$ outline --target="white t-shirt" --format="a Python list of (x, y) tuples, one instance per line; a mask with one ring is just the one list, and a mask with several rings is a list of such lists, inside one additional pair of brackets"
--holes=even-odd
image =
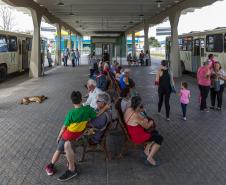
[(90, 92), (87, 100), (84, 104), (85, 105), (89, 105), (96, 110), (97, 108), (97, 104), (96, 103), (98, 94), (100, 94), (104, 92), (100, 89), (96, 87), (93, 91), (94, 92)]

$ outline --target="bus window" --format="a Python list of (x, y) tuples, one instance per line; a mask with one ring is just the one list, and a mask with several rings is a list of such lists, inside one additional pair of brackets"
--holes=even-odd
[(6, 36), (0, 35), (0, 52), (7, 52), (8, 51), (7, 42)]
[(201, 40), (198, 39), (194, 40), (194, 56), (200, 56), (200, 41)]
[(183, 50), (183, 42), (182, 38), (179, 38), (178, 40), (179, 50)]
[(205, 43), (204, 39), (202, 39), (200, 40), (201, 50), (201, 57), (204, 57), (204, 53)]
[(182, 44), (182, 50), (185, 51), (192, 51), (193, 48), (192, 45), (193, 44), (192, 37), (184, 37), (182, 41), (183, 46)]
[(206, 38), (206, 51), (209, 52), (222, 52), (223, 50), (223, 35), (221, 34), (216, 34), (214, 35), (207, 35)]
[(224, 35), (224, 52), (226, 52), (226, 32)]
[(9, 52), (13, 52), (17, 51), (17, 38), (13, 36), (9, 36), (8, 39), (8, 48)]

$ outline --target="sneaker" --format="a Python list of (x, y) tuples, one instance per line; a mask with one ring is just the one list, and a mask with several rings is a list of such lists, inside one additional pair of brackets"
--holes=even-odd
[(207, 108), (203, 110), (206, 112), (209, 112), (209, 109)]
[(186, 117), (183, 117), (183, 120), (186, 121), (187, 120)]
[(47, 165), (45, 169), (46, 172), (48, 176), (52, 176), (54, 174), (55, 170), (54, 169), (54, 165), (50, 163), (50, 164)]
[(71, 172), (73, 171), (68, 170), (62, 175), (57, 179), (60, 181), (66, 181), (73, 178), (73, 177), (77, 176), (78, 173), (76, 168), (75, 171)]
[(219, 107), (215, 108), (220, 111), (221, 111), (221, 108)]
[(214, 110), (216, 108), (213, 106), (211, 106), (210, 109)]
[(168, 118), (166, 118), (167, 121), (171, 121), (170, 120), (169, 116)]

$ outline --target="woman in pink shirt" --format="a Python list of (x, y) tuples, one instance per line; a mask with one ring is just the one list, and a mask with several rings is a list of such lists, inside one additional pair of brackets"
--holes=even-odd
[(206, 111), (208, 112), (206, 101), (207, 98), (209, 93), (211, 82), (210, 78), (211, 72), (209, 66), (209, 60), (208, 60), (203, 63), (203, 67), (202, 65), (198, 70), (197, 75), (197, 79), (200, 91), (201, 98), (200, 109), (202, 111)]
[(190, 95), (190, 90), (188, 90), (188, 84), (186, 82), (182, 82), (181, 86), (180, 95), (179, 93), (180, 97), (180, 101), (183, 115), (183, 120), (187, 121), (186, 120), (186, 114), (187, 104), (189, 103)]

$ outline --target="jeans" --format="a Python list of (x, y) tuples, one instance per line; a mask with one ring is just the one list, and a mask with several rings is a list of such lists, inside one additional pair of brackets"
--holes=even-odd
[(172, 93), (168, 92), (163, 92), (159, 91), (158, 95), (159, 94), (158, 112), (162, 111), (161, 110), (161, 108), (163, 103), (163, 99), (165, 99), (165, 105), (166, 113), (166, 117), (169, 118), (170, 108), (169, 102), (170, 98), (170, 94)]
[(186, 117), (187, 104), (185, 104), (181, 103), (182, 113), (183, 113), (183, 117)]
[(211, 106), (214, 107), (215, 105), (215, 101), (217, 96), (217, 107), (221, 108), (222, 104), (223, 97), (224, 85), (223, 83), (221, 86), (220, 84), (220, 91), (215, 91), (214, 88), (211, 88), (210, 92), (211, 98)]
[(67, 66), (67, 62), (68, 58), (67, 56), (64, 56), (64, 66)]
[(76, 58), (76, 65), (79, 66), (79, 58)]
[(75, 59), (72, 59), (72, 66), (75, 67)]
[(200, 110), (203, 110), (207, 108), (206, 100), (208, 96), (210, 88), (210, 86), (205, 86), (199, 85), (200, 93), (201, 97)]

